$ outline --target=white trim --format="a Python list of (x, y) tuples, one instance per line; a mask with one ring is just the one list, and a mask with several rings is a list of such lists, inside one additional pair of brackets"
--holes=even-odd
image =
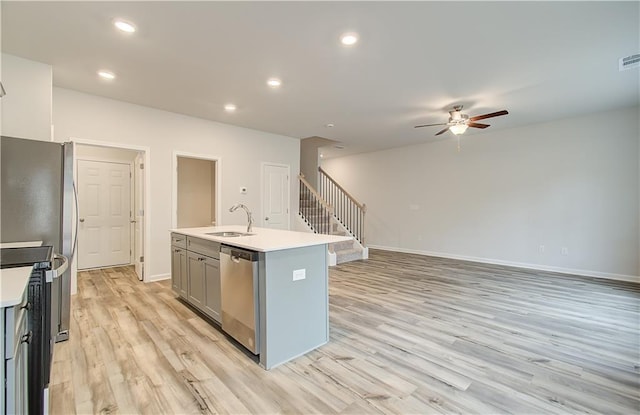
[(177, 167), (178, 157), (215, 161), (215, 173), (216, 181), (215, 185), (216, 213), (216, 226), (220, 226), (223, 225), (222, 220), (221, 208), (222, 204), (221, 195), (221, 186), (222, 158), (218, 156), (192, 153), (180, 151), (173, 151), (172, 156), (172, 228), (177, 228), (177, 189), (178, 185), (177, 178)]
[(265, 166), (270, 165), (268, 166), (285, 167), (287, 170), (287, 175), (288, 179), (287, 188), (287, 209), (288, 213), (286, 222), (287, 226), (286, 230), (291, 230), (291, 220), (292, 216), (291, 207), (291, 185), (292, 181), (291, 176), (291, 169), (290, 165), (272, 162), (267, 162), (263, 161), (261, 164), (261, 169), (260, 176), (261, 174), (260, 185), (260, 197), (261, 219), (261, 225), (264, 227), (268, 227), (265, 223), (264, 188), (265, 181), (264, 174), (264, 170)]
[(147, 276), (147, 277), (144, 282), (147, 283), (151, 282), (155, 282), (169, 279), (171, 278), (171, 274), (169, 273), (165, 273), (167, 274), (159, 274)]
[[(69, 137), (69, 141), (74, 142), (74, 163), (73, 170), (74, 182), (77, 182), (77, 169), (76, 144), (90, 145), (102, 147), (117, 148), (137, 151), (144, 154), (144, 180), (145, 184), (144, 189), (144, 237), (143, 235), (145, 265), (151, 263), (150, 243), (151, 221), (151, 210), (150, 197), (151, 185), (150, 181), (151, 175), (150, 167), (151, 167), (150, 161), (151, 151), (150, 147), (119, 143), (105, 142), (93, 140), (87, 140), (74, 137)], [(76, 285), (72, 284), (71, 290), (72, 294), (77, 293), (77, 263), (72, 264), (72, 280)], [(146, 280), (149, 267), (145, 266), (143, 269), (143, 281)]]
[(640, 276), (636, 276), (577, 269), (567, 268), (535, 264), (524, 263), (477, 257), (427, 251), (375, 245), (368, 245), (369, 248), (395, 252), (407, 253), (421, 255), (476, 262), (489, 264), (510, 266), (520, 268), (583, 276), (607, 279), (623, 281), (636, 283), (640, 283)]

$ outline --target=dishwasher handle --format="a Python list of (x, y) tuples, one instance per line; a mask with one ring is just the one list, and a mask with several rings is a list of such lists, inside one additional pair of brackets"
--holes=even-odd
[(242, 260), (253, 262), (258, 262), (258, 252), (241, 249), (232, 246), (222, 245), (220, 250), (221, 254), (229, 255), (234, 263), (238, 263)]

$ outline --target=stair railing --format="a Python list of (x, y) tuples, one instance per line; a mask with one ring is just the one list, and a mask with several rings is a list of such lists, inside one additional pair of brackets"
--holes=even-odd
[(301, 172), (298, 176), (300, 183), (300, 201), (299, 212), (302, 217), (316, 233), (323, 234), (330, 234), (331, 226), (331, 219), (334, 215), (334, 210), (332, 206), (323, 199), (304, 177)]
[(365, 244), (365, 236), (364, 232), (366, 208), (365, 204), (358, 201), (320, 167), (318, 167), (319, 175), (318, 187), (320, 196), (330, 205), (334, 207), (334, 214), (337, 220), (341, 222), (344, 227), (351, 232), (358, 241), (364, 246)]

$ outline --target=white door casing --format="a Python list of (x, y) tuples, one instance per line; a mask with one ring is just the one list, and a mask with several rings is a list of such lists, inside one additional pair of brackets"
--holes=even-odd
[(78, 269), (84, 269), (129, 264), (131, 260), (131, 178), (130, 165), (126, 164), (98, 161), (78, 160), (79, 231), (78, 236)]
[(133, 229), (134, 237), (134, 257), (135, 271), (139, 280), (143, 281), (144, 269), (144, 188), (144, 159), (142, 154), (138, 154), (135, 159), (134, 166), (134, 207), (133, 211), (134, 223)]
[(289, 213), (290, 197), (289, 166), (285, 165), (270, 163), (262, 163), (262, 208), (263, 216), (262, 225), (268, 228), (289, 230)]

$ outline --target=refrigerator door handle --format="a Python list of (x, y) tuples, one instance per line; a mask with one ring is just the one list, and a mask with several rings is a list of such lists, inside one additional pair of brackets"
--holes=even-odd
[(68, 268), (68, 260), (66, 256), (59, 254), (54, 254), (54, 260), (61, 260), (62, 264), (57, 268), (50, 270), (46, 271), (46, 282), (51, 282), (55, 279), (62, 275)]
[[(73, 240), (72, 248), (70, 254), (72, 260), (75, 256), (75, 253), (77, 245), (78, 236), (79, 228), (79, 209), (78, 194), (75, 182), (74, 180), (72, 183), (74, 199), (75, 203), (75, 215), (76, 219), (75, 234)], [(80, 221), (84, 222), (84, 219)]]

